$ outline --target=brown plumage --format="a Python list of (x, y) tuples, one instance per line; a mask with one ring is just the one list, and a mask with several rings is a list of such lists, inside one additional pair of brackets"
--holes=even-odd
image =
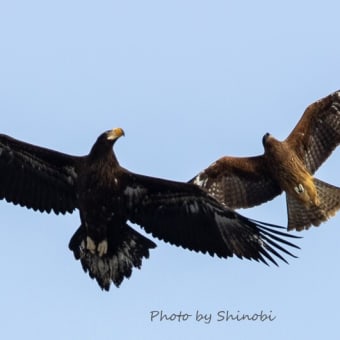
[(88, 155), (84, 156), (72, 156), (19, 141), (4, 135), (0, 135), (0, 197), (12, 203), (43, 212), (67, 213), (79, 209), (81, 225), (72, 237), (69, 246), (77, 260), (81, 261), (83, 268), (91, 277), (96, 279), (101, 288), (108, 290), (112, 282), (118, 287), (123, 279), (130, 277), (133, 267), (140, 268), (144, 257), (149, 257), (149, 250), (155, 247), (155, 243), (143, 236), (129, 226), (128, 221), (138, 224), (154, 236), (171, 244), (191, 250), (225, 258), (233, 256), (264, 262), (270, 261), (276, 265), (275, 257), (286, 261), (280, 252), (294, 256), (282, 246), (295, 246), (284, 238), (292, 236), (275, 229), (275, 226), (249, 219), (222, 205), (204, 191), (195, 185), (139, 175), (131, 172), (120, 166), (113, 151), (113, 145), (123, 134), (123, 130), (118, 128), (104, 132), (99, 136)]
[(310, 105), (306, 110), (298, 123), (285, 141), (279, 141), (269, 134), (265, 134), (263, 138), (264, 154), (253, 157), (222, 157), (196, 176), (190, 181), (204, 189), (219, 201), (232, 209), (252, 207), (270, 200), (285, 190), (286, 195), (288, 218), (288, 230), (294, 229), (298, 230), (307, 229), (312, 225), (317, 226), (335, 214), (340, 208), (340, 188), (328, 184), (313, 177), (314, 173), (340, 143), (340, 90)]

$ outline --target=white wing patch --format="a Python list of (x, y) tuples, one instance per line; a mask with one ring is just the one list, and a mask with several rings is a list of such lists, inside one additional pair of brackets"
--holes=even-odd
[(137, 200), (137, 202), (146, 194), (147, 190), (143, 187), (133, 187), (127, 186), (124, 191), (124, 195), (128, 197), (128, 203), (129, 207), (131, 207), (135, 205)]
[(76, 179), (78, 176), (76, 172), (74, 167), (70, 166), (66, 166), (65, 169), (69, 176), (69, 178), (74, 179)]
[(213, 181), (211, 185), (208, 189), (208, 192), (212, 194), (213, 196), (217, 196), (220, 192), (221, 191), (219, 186), (218, 183), (214, 182)]
[(198, 175), (194, 180), (193, 184), (194, 184), (200, 187), (204, 187), (207, 181), (207, 178), (203, 179), (202, 180), (201, 175)]

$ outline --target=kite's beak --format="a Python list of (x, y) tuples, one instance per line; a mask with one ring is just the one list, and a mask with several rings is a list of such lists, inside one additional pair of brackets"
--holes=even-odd
[(115, 128), (107, 132), (107, 139), (110, 140), (115, 140), (119, 138), (120, 137), (125, 135), (123, 129), (121, 128)]

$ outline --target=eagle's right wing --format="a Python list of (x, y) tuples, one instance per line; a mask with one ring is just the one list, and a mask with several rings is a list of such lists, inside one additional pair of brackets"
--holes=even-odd
[(14, 138), (1, 134), (0, 137), (0, 199), (5, 199), (9, 202), (37, 210), (49, 212), (52, 210), (56, 213), (61, 213), (72, 212), (76, 207), (76, 200), (75, 183), (77, 178), (76, 165), (80, 158), (61, 153), (50, 149), (40, 147), (14, 139)]

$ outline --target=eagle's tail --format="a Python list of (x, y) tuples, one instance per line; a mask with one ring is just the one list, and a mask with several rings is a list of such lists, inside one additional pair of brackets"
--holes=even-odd
[(288, 230), (299, 230), (308, 229), (311, 225), (318, 226), (336, 213), (340, 208), (340, 188), (334, 186), (314, 178), (314, 183), (316, 188), (319, 201), (319, 205), (314, 205), (306, 206), (291, 195), (287, 193), (286, 196), (288, 215)]
[(149, 249), (155, 248), (156, 244), (140, 234), (127, 225), (114, 235), (108, 235), (107, 246), (107, 252), (101, 256), (96, 252), (92, 252), (86, 247), (87, 235), (85, 227), (81, 225), (72, 237), (69, 243), (69, 247), (73, 252), (76, 259), (81, 261), (82, 266), (85, 272), (88, 272), (90, 277), (96, 280), (101, 288), (108, 291), (112, 281), (118, 288), (124, 278), (130, 278), (133, 267), (141, 268), (143, 257), (149, 258)]

